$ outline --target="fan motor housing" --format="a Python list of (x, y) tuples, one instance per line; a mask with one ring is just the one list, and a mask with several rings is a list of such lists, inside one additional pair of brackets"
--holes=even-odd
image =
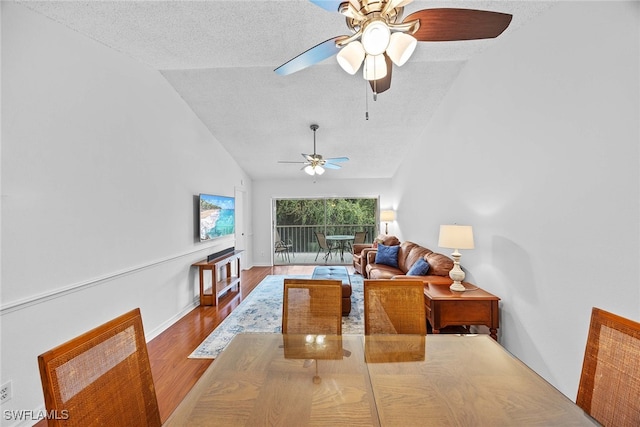
[[(386, 0), (361, 0), (358, 2), (360, 6), (358, 10), (366, 19), (355, 18), (347, 16), (346, 21), (347, 26), (355, 33), (359, 31), (362, 28), (363, 24), (373, 18), (382, 18), (389, 24), (395, 23), (401, 20), (404, 8), (405, 7), (398, 7), (391, 9), (384, 14), (382, 12), (387, 2)], [(344, 4), (349, 4), (353, 5), (353, 1)]]

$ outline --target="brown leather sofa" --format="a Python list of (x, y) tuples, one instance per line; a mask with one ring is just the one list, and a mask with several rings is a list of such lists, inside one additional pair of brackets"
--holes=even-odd
[[(366, 253), (367, 259), (365, 269), (366, 273), (365, 277), (372, 279), (378, 279), (421, 278), (425, 283), (442, 284), (450, 284), (452, 281), (449, 276), (449, 271), (453, 268), (454, 264), (452, 259), (442, 254), (434, 252), (415, 243), (408, 241), (401, 243), (398, 252), (398, 268), (383, 264), (376, 264), (375, 261), (377, 250), (373, 248)], [(429, 265), (429, 269), (426, 276), (406, 276), (406, 274), (416, 261), (422, 257)]]
[[(353, 244), (353, 265), (355, 272), (361, 274), (366, 278), (367, 253), (373, 250), (375, 251), (374, 244)], [(399, 245), (400, 241), (394, 236), (380, 236), (375, 240), (382, 240), (382, 244), (389, 246)]]

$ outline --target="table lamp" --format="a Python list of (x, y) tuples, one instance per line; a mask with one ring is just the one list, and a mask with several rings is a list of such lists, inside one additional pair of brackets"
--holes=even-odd
[(454, 266), (449, 275), (453, 282), (450, 288), (453, 291), (466, 291), (465, 287), (461, 283), (465, 277), (465, 273), (460, 267), (460, 262), (461, 254), (457, 251), (460, 249), (474, 249), (474, 244), (472, 227), (465, 225), (441, 225), (440, 230), (438, 247), (455, 249), (451, 255), (454, 260)]
[(394, 210), (385, 210), (381, 211), (381, 215), (380, 218), (382, 222), (385, 222), (385, 234), (388, 234), (388, 223), (393, 221), (396, 219)]

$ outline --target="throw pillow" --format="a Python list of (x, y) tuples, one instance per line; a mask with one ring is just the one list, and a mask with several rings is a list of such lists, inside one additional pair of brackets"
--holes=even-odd
[(375, 261), (376, 264), (381, 264), (388, 265), (393, 267), (398, 268), (398, 254), (399, 246), (386, 246), (382, 244), (379, 244), (377, 250)]
[(430, 266), (424, 258), (419, 258), (412, 266), (407, 273), (407, 275), (412, 276), (422, 276), (426, 275), (428, 271)]

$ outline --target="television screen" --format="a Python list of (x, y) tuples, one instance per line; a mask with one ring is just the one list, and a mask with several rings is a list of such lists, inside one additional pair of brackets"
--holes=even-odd
[(231, 197), (203, 194), (199, 194), (199, 217), (200, 241), (206, 241), (235, 234), (235, 199)]

